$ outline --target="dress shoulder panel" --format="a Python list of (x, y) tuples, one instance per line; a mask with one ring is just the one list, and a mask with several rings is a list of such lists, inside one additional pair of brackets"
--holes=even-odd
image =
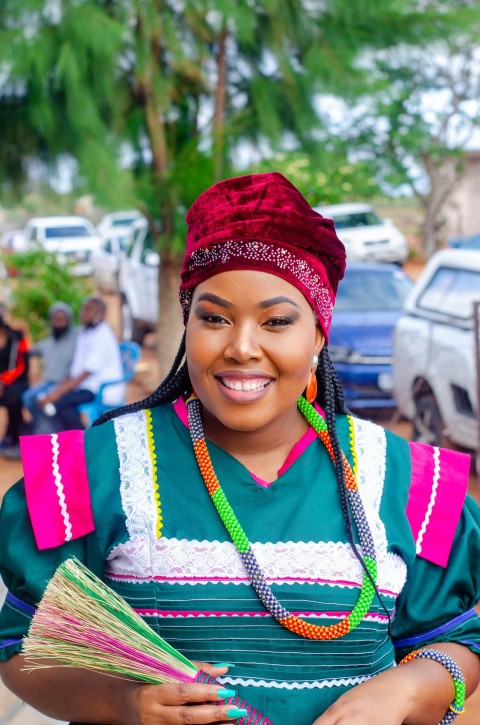
[(470, 463), (470, 456), (456, 451), (434, 447), (412, 441), (410, 445), (412, 472), (412, 476), (407, 507), (407, 515), (415, 541), (417, 556), (444, 567), (446, 566), (467, 492)]
[(46, 435), (26, 436), (21, 438), (20, 443), (24, 473), (26, 498), (30, 518), (37, 546), (41, 550), (56, 547), (95, 531), (87, 472), (84, 445), (84, 431), (75, 430)]

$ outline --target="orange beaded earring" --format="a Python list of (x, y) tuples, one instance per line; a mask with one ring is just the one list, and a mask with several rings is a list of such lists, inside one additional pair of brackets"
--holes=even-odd
[(318, 356), (314, 354), (311, 369), (306, 388), (306, 397), (307, 401), (311, 404), (316, 400), (317, 392), (317, 384), (316, 371), (318, 364)]

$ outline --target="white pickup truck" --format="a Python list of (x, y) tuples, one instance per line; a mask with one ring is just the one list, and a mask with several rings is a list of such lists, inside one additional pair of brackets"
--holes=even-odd
[(139, 220), (132, 225), (132, 236), (124, 257), (120, 260), (119, 273), (119, 288), (121, 312), (121, 328), (122, 338), (127, 341), (132, 340), (141, 344), (146, 333), (156, 328), (158, 317), (158, 283), (160, 256), (155, 250), (154, 241), (147, 224), (145, 220)]
[(413, 439), (433, 445), (443, 445), (449, 442), (458, 447), (474, 451), (479, 449), (478, 413), (478, 370), (480, 361), (476, 359), (475, 330), (473, 311), (475, 302), (480, 302), (480, 252), (472, 250), (445, 249), (433, 255), (423, 270), (405, 304), (404, 313), (397, 323), (394, 335), (394, 353), (393, 374), (394, 392), (400, 412), (413, 423)]

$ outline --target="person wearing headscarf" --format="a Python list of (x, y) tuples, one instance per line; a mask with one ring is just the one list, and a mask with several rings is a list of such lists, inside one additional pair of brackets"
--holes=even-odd
[(52, 386), (42, 397), (35, 400), (33, 406), (34, 432), (57, 432), (84, 427), (81, 416), (81, 406), (92, 402), (104, 383), (119, 381), (117, 384), (109, 386), (104, 395), (105, 402), (117, 407), (124, 398), (125, 385), (122, 381), (123, 371), (119, 345), (111, 326), (105, 319), (106, 305), (102, 297), (92, 296), (84, 299), (80, 312), (81, 327), (76, 336), (72, 359), (67, 373)]
[[(43, 366), (42, 373), (42, 381), (28, 388), (22, 396), (23, 405), (32, 413), (35, 409), (35, 401), (44, 396), (69, 374), (74, 352), (78, 329), (73, 323), (73, 312), (71, 306), (59, 300), (51, 306), (48, 313), (50, 334), (32, 345), (30, 351), (30, 356), (41, 358)], [(44, 432), (51, 432), (49, 429)]]
[[(59, 434), (55, 441), (56, 467), (52, 474), (52, 441), (46, 436), (22, 440), (25, 479), (6, 494), (0, 516), (0, 571), (9, 591), (0, 616), (4, 682), (25, 700), (54, 717), (86, 722), (153, 725), (230, 722), (253, 725), (383, 725), (452, 723), (480, 679), (480, 623), (474, 608), (480, 597), (480, 512), (466, 493), (470, 458), (461, 453), (409, 442), (349, 413), (327, 349), (336, 291), (345, 270), (345, 251), (332, 222), (315, 212), (296, 188), (278, 172), (228, 179), (203, 192), (187, 213), (188, 230), (180, 293), (186, 331), (171, 371), (157, 389), (144, 400), (105, 414), (92, 429)], [(59, 563), (74, 554), (103, 579), (176, 649), (205, 668), (218, 681), (151, 686), (71, 668), (24, 673), (21, 643), (35, 606)], [(64, 498), (57, 500), (59, 476)]]

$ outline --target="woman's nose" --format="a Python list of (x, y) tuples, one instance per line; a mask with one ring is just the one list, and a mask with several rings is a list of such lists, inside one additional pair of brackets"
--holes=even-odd
[(261, 354), (257, 331), (255, 326), (246, 323), (241, 325), (235, 325), (232, 330), (225, 352), (225, 357), (234, 359), (239, 362), (243, 362), (252, 359), (257, 359)]

